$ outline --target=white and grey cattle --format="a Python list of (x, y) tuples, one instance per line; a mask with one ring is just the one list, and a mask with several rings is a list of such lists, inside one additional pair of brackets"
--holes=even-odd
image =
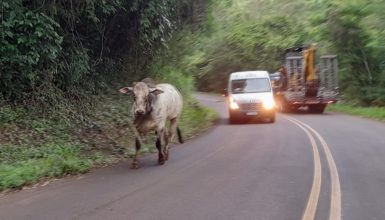
[[(178, 126), (179, 120), (183, 105), (182, 97), (178, 90), (173, 86), (169, 84), (159, 84), (155, 86), (148, 79), (134, 83), (132, 87), (125, 87), (118, 90), (122, 93), (129, 93), (133, 94), (134, 100), (132, 111), (134, 118), (133, 122), (136, 134), (136, 151), (131, 168), (135, 169), (139, 168), (139, 163), (138, 158), (144, 135), (153, 130), (157, 136), (156, 142), (156, 146), (159, 152), (158, 163), (163, 165), (169, 156), (169, 146), (177, 132), (180, 144), (184, 142), (183, 141), (180, 130)], [(170, 121), (170, 129), (168, 130), (166, 125), (168, 120)]]

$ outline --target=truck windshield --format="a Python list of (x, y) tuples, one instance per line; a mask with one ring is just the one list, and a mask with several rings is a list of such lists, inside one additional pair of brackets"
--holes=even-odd
[(253, 93), (270, 92), (271, 88), (269, 82), (267, 78), (253, 78), (249, 79), (245, 79), (233, 80), (231, 83), (231, 90), (233, 94), (240, 93)]

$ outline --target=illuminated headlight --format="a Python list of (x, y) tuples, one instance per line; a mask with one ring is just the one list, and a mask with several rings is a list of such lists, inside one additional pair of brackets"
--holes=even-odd
[(273, 99), (267, 99), (263, 101), (263, 105), (264, 109), (269, 110), (274, 108), (275, 107), (275, 103)]
[(234, 110), (237, 109), (239, 109), (239, 107), (237, 103), (235, 102), (230, 102), (230, 108)]
[(238, 104), (234, 101), (233, 97), (229, 97), (229, 104), (231, 109), (236, 110), (234, 109), (239, 109), (239, 108)]

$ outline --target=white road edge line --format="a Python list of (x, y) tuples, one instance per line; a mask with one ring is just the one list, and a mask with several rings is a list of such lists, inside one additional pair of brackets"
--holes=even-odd
[(321, 184), (322, 176), (322, 172), (319, 152), (317, 146), (316, 142), (314, 138), (310, 132), (307, 129), (297, 122), (288, 118), (286, 119), (288, 120), (296, 125), (302, 129), (307, 135), (310, 140), (312, 146), (314, 163), (314, 170), (313, 181), (306, 208), (303, 214), (302, 219), (303, 220), (314, 220), (316, 212), (319, 199)]
[(324, 139), (317, 131), (307, 124), (297, 119), (290, 117), (291, 119), (296, 121), (304, 126), (314, 133), (320, 141), (326, 156), (330, 172), (331, 180), (331, 196), (330, 207), (329, 220), (341, 220), (341, 196), (340, 181), (338, 171), (333, 157), (329, 147)]

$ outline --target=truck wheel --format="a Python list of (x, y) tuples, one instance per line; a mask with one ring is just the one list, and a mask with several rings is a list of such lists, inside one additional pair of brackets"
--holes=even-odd
[(298, 111), (299, 107), (300, 106), (295, 105), (291, 105), (288, 107), (290, 112), (294, 113)]
[(313, 105), (309, 105), (308, 108), (309, 112), (314, 113), (323, 113), (325, 109), (326, 105), (324, 104), (315, 104)]

